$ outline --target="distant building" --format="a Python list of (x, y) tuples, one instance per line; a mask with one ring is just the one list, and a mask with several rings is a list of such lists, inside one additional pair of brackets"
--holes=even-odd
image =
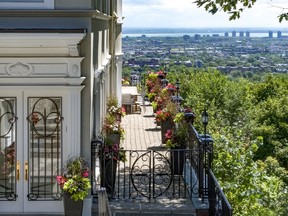
[(197, 68), (201, 68), (203, 66), (203, 62), (200, 60), (195, 60), (195, 67)]
[(232, 37), (236, 37), (236, 31), (232, 31)]
[(229, 33), (227, 32), (225, 32), (224, 36), (227, 37), (229, 36)]
[(250, 37), (250, 32), (248, 31), (246, 31), (246, 37)]
[(244, 32), (242, 31), (240, 31), (239, 35), (240, 37), (244, 37)]
[(269, 38), (273, 38), (273, 33), (274, 32), (270, 31), (268, 33)]
[(281, 38), (282, 37), (282, 33), (283, 32), (279, 31), (277, 33), (277, 38)]
[(193, 38), (197, 40), (201, 38), (201, 35), (197, 34), (195, 34), (194, 36), (195, 37)]
[(184, 35), (183, 38), (185, 41), (190, 40), (190, 36), (188, 35)]
[(186, 67), (192, 67), (192, 63), (191, 60), (187, 60), (189, 61), (185, 61), (183, 62)]

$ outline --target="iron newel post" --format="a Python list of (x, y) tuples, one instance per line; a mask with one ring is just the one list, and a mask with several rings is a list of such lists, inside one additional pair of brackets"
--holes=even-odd
[(208, 195), (208, 190), (209, 186), (208, 184), (209, 174), (209, 169), (210, 171), (212, 165), (213, 149), (213, 145), (214, 141), (208, 133), (207, 135), (207, 127), (209, 120), (209, 116), (207, 112), (206, 107), (201, 115), (202, 119), (202, 123), (204, 127), (204, 134), (200, 134), (199, 136), (200, 140), (199, 153), (200, 151), (199, 163), (200, 167), (199, 172), (199, 194), (202, 199), (203, 202), (205, 197), (209, 196)]

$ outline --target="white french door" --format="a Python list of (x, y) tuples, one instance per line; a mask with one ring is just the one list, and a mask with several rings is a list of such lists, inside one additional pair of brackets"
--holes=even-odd
[(9, 88), (0, 92), (0, 212), (26, 213), (39, 212), (59, 213), (63, 212), (63, 204), (61, 198), (61, 191), (56, 182), (55, 176), (61, 171), (63, 144), (63, 112), (64, 97), (63, 93), (51, 90), (45, 93), (36, 89), (16, 90)]

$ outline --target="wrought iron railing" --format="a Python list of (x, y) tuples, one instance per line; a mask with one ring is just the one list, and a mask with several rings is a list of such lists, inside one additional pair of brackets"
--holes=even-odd
[(199, 151), (199, 156), (198, 158), (194, 158), (192, 159), (193, 163), (191, 163), (195, 175), (198, 182), (198, 193), (199, 197), (203, 200), (207, 198), (208, 198), (208, 171), (211, 167), (212, 160), (213, 154), (213, 139), (207, 134), (199, 134), (193, 126), (191, 123), (189, 130), (188, 142), (187, 145), (189, 149), (195, 150)]
[(151, 150), (125, 150), (126, 160), (125, 162), (103, 159), (100, 165), (101, 173), (99, 169), (96, 169), (95, 176), (99, 176), (101, 180), (97, 181), (97, 177), (95, 179), (94, 185), (98, 185), (98, 187), (105, 187), (110, 197), (117, 199), (146, 199), (148, 200), (160, 198), (166, 198), (170, 199), (179, 198), (192, 198), (192, 194), (197, 194), (195, 177), (193, 179), (193, 172), (190, 160), (198, 157), (199, 151), (184, 149), (180, 149), (170, 150), (164, 149), (155, 151)]
[(211, 169), (213, 157), (213, 139), (207, 134), (199, 134), (191, 123), (186, 149), (160, 150), (123, 150), (126, 159), (124, 162), (112, 160), (108, 160), (101, 151), (104, 144), (102, 141), (96, 141), (92, 143), (92, 173), (93, 187), (92, 194), (97, 196), (97, 190), (102, 187), (106, 188), (109, 195), (115, 199), (146, 199), (150, 200), (164, 197), (169, 199), (182, 198), (193, 198), (197, 197), (204, 201), (209, 201), (209, 216), (228, 216), (232, 215), (232, 209)]
[(225, 195), (220, 186), (218, 182), (211, 169), (209, 171), (209, 216), (216, 216), (214, 215), (221, 216), (232, 216), (233, 211), (231, 206)]

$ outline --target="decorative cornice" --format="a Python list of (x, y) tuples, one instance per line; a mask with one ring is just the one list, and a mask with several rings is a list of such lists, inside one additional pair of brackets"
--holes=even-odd
[(42, 57), (34, 58), (36, 57), (24, 58), (17, 58), (13, 57), (9, 58), (5, 58), (1, 57), (0, 60), (0, 78), (19, 77), (28, 77), (32, 78), (43, 77), (59, 78), (70, 77), (81, 77), (81, 63), (84, 57)]
[(109, 21), (108, 20), (112, 19), (112, 16), (108, 15), (97, 10), (1, 10), (0, 8), (0, 17), (7, 17), (5, 16), (12, 17), (87, 17), (91, 18), (105, 20)]
[(99, 15), (97, 14), (99, 13), (95, 10), (0, 10), (0, 16), (3, 17), (7, 16), (12, 17), (58, 17), (91, 17)]
[(0, 87), (3, 86), (31, 86), (29, 87), (34, 86), (81, 86), (81, 85), (85, 79), (85, 77), (75, 78), (48, 78), (42, 79), (44, 78), (34, 78), (32, 79), (28, 77), (24, 77), (20, 79), (10, 78), (2, 78), (1, 76), (0, 83)]
[(21, 77), (25, 76), (29, 76), (34, 70), (33, 66), (30, 64), (19, 62), (15, 63), (14, 63), (6, 65), (5, 70), (8, 75), (12, 76)]
[(34, 32), (25, 33), (21, 32), (16, 33), (8, 32), (0, 32), (0, 56), (54, 56), (70, 56), (74, 57), (79, 56), (78, 45), (86, 35), (84, 32), (80, 33), (64, 33)]

